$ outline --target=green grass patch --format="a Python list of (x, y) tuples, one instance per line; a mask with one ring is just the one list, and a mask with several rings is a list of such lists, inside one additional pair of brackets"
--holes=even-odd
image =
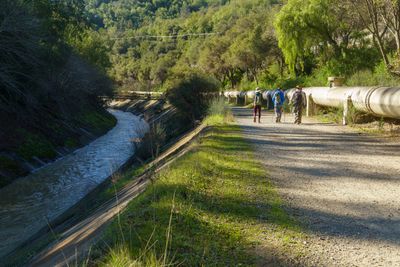
[(112, 186), (111, 186), (107, 188), (103, 191), (96, 197), (96, 201), (100, 202), (109, 200), (114, 198), (115, 197), (115, 193), (120, 190), (135, 179), (137, 177), (142, 174), (145, 170), (146, 169), (146, 165), (139, 166), (141, 167), (135, 166), (131, 167), (129, 170), (124, 173), (117, 173), (113, 174), (111, 178)]
[(39, 158), (46, 159), (52, 159), (56, 157), (56, 153), (53, 144), (40, 134), (35, 134), (28, 132), (24, 130), (20, 130), (19, 132), (21, 136), (23, 136), (24, 140), (18, 148), (17, 150), (17, 154), (27, 160), (31, 160), (35, 156)]
[(102, 266), (162, 266), (168, 263), (180, 264), (184, 266), (226, 266), (255, 265), (260, 256), (253, 248), (267, 239), (276, 238), (283, 246), (295, 243), (301, 233), (296, 224), (283, 210), (281, 200), (268, 178), (267, 174), (260, 163), (254, 157), (252, 149), (244, 139), (238, 126), (225, 123), (223, 115), (214, 115), (205, 120), (212, 128), (193, 146), (188, 153), (159, 174), (156, 181), (141, 195), (130, 203), (127, 208), (108, 228), (102, 240), (92, 252), (91, 264)]
[(76, 148), (79, 147), (79, 141), (73, 138), (70, 137), (66, 139), (64, 143), (64, 146), (70, 149)]
[(317, 114), (316, 117), (318, 120), (324, 123), (334, 123), (341, 124), (343, 120), (343, 107), (339, 108), (328, 107), (324, 107), (320, 109), (319, 109)]
[(107, 113), (108, 112), (100, 112), (95, 110), (91, 110), (83, 113), (79, 116), (79, 122), (80, 120), (83, 124), (88, 126), (97, 133), (102, 133), (110, 129), (116, 125), (116, 120), (112, 115)]

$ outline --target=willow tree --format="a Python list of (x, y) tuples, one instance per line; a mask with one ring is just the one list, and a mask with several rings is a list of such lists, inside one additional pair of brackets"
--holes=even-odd
[[(350, 41), (353, 33), (359, 29), (359, 22), (355, 19), (347, 3), (339, 0), (289, 0), (278, 14), (275, 21), (275, 25), (279, 46), (284, 54), (286, 63), (288, 64), (291, 72), (298, 70), (304, 71), (304, 59), (309, 56), (315, 56), (317, 52), (321, 56), (323, 61), (335, 58), (339, 59), (345, 56), (346, 50), (349, 46)], [(295, 67), (298, 63), (300, 67)]]

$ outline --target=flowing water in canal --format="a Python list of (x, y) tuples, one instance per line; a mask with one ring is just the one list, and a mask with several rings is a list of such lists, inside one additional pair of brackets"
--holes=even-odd
[(131, 139), (143, 136), (148, 129), (147, 123), (130, 113), (113, 110), (109, 110), (118, 120), (117, 125), (105, 135), (97, 139), (88, 145), (58, 160), (43, 167), (26, 177), (20, 179), (6, 187), (0, 189), (0, 259), (20, 245), (39, 230), (47, 225), (47, 221), (51, 221), (75, 204), (125, 163), (134, 153), (135, 147)]

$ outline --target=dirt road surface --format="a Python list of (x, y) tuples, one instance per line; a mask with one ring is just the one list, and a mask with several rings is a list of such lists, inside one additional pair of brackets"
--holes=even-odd
[(360, 134), (348, 127), (320, 123), (305, 119), (302, 125), (292, 125), (293, 117), (286, 115), (281, 124), (273, 124), (273, 113), (265, 113), (260, 124), (253, 124), (251, 110), (243, 108), (232, 108), (236, 120), (242, 128), (245, 136), (253, 145), (259, 158), (268, 170), (272, 179), (286, 203), (288, 212), (304, 225), (307, 237), (306, 246), (307, 265), (324, 266), (400, 266), (400, 142), (386, 140)]

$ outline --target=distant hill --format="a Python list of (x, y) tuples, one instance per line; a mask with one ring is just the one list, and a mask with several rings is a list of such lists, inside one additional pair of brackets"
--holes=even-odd
[(86, 0), (87, 6), (86, 8), (90, 14), (92, 20), (97, 26), (106, 28), (115, 27), (122, 30), (135, 28), (136, 29), (152, 22), (156, 18), (167, 19), (171, 19), (187, 15), (193, 12), (197, 12), (208, 7), (214, 7), (223, 5), (231, 1), (227, 0), (154, 0), (156, 1), (140, 0), (135, 1), (127, 0)]
[(175, 77), (189, 71), (203, 72), (212, 75), (225, 85), (234, 86), (244, 78), (251, 81), (259, 80), (259, 71), (272, 61), (278, 61), (284, 63), (273, 34), (272, 18), (278, 9), (278, 4), (282, 1), (240, 0), (185, 0), (131, 1), (127, 0), (105, 1), (87, 0), (86, 9), (92, 22), (106, 39), (110, 49), (110, 57), (112, 65), (109, 71), (110, 76), (125, 90), (164, 90), (167, 82)]

